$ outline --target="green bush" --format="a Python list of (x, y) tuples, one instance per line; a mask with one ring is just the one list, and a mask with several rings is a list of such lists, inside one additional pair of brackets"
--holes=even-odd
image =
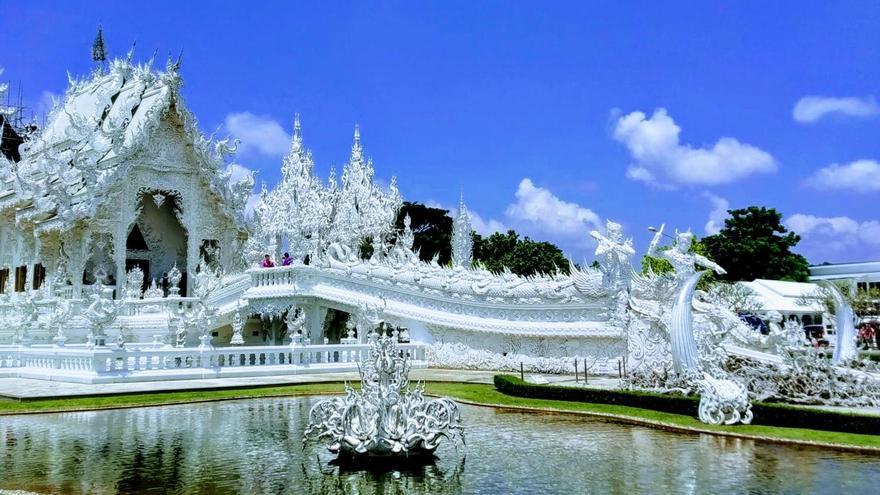
[[(579, 388), (554, 385), (541, 385), (531, 384), (510, 375), (495, 375), (494, 382), (496, 389), (505, 394), (527, 398), (620, 405), (689, 416), (697, 416), (699, 397), (676, 394), (665, 394), (638, 391)], [(880, 435), (880, 416), (874, 416), (793, 406), (784, 404), (758, 402), (753, 404), (752, 409), (754, 416), (752, 424), (782, 427), (803, 428), (850, 433)]]
[(516, 396), (539, 399), (608, 404), (627, 406), (685, 415), (696, 415), (699, 403), (699, 398), (675, 394), (664, 394), (649, 392), (622, 390), (579, 388), (554, 385), (537, 385), (528, 383), (510, 375), (495, 375), (494, 382), (496, 389), (503, 393)]

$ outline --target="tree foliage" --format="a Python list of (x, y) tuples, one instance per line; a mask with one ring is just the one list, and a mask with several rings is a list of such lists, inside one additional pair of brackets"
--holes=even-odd
[(736, 283), (717, 282), (710, 285), (708, 290), (710, 297), (721, 302), (738, 314), (756, 314), (761, 311), (763, 307), (759, 298), (756, 292), (747, 286)]
[(420, 260), (429, 261), (438, 255), (438, 262), (442, 265), (448, 264), (451, 260), (451, 242), (453, 226), (453, 220), (449, 215), (449, 211), (441, 208), (430, 207), (417, 202), (404, 202), (398, 214), (395, 227), (398, 231), (402, 231), (404, 227), (404, 218), (409, 214), (411, 221), (411, 228), (414, 234), (414, 249), (419, 252)]
[[(668, 259), (660, 256), (645, 255), (641, 261), (641, 269), (643, 274), (647, 274), (650, 272), (657, 274), (669, 273), (674, 272), (674, 268)], [(712, 270), (707, 270), (698, 283), (698, 289), (703, 290), (708, 290), (710, 286), (716, 282), (717, 275)], [(694, 239), (691, 244), (689, 252), (708, 257), (706, 246), (700, 240)], [(661, 252), (671, 248), (673, 246), (664, 246), (656, 249)]]
[(559, 272), (569, 274), (569, 262), (560, 249), (552, 243), (541, 241), (535, 241), (527, 237), (522, 238), (512, 229), (506, 233), (495, 233), (490, 236), (485, 237), (473, 232), (474, 246), (474, 260), (485, 268), (493, 272), (501, 272), (506, 266), (511, 272), (524, 276), (533, 275), (537, 273), (551, 274)]
[[(831, 282), (835, 284), (856, 315), (861, 318), (876, 316), (880, 313), (880, 289), (859, 287), (848, 280), (836, 280)], [(810, 307), (818, 311), (836, 314), (836, 303), (831, 291), (826, 287), (820, 287), (815, 290), (803, 295), (796, 300), (798, 304)]]
[[(559, 248), (552, 243), (532, 240), (528, 237), (521, 238), (515, 231), (510, 230), (506, 233), (496, 233), (486, 237), (473, 232), (473, 255), (474, 262), (493, 272), (501, 272), (505, 267), (520, 275), (530, 275), (541, 273), (569, 273), (569, 263)], [(404, 202), (396, 221), (396, 228), (399, 233), (404, 227), (404, 217), (409, 214), (414, 235), (414, 249), (419, 251), (420, 260), (429, 261), (436, 256), (439, 263), (445, 265), (451, 263), (451, 245), (453, 222), (448, 210), (431, 207), (415, 202)], [(373, 250), (367, 241), (362, 247), (362, 252), (367, 258)]]
[(786, 228), (782, 223), (782, 214), (771, 208), (751, 206), (744, 209), (728, 210), (730, 217), (725, 220), (725, 227), (717, 234), (703, 238), (701, 242), (705, 247), (707, 256), (719, 264), (727, 270), (727, 274), (719, 278), (729, 281), (753, 280), (759, 278), (805, 282), (809, 278), (809, 264), (803, 256), (794, 253), (790, 250), (800, 241), (800, 237)]

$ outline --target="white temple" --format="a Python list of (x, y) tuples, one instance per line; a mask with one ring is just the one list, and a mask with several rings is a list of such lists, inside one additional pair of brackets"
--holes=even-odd
[[(673, 248), (662, 252), (677, 270), (673, 275), (637, 274), (631, 270), (635, 250), (618, 224), (609, 221), (606, 233), (591, 232), (598, 241), (596, 268), (571, 266), (570, 273), (521, 277), (510, 272), (494, 273), (474, 267), (469, 215), (462, 199), (454, 223), (451, 265), (421, 261), (414, 250), (409, 218), (394, 228), (402, 200), (394, 179), (386, 189), (376, 184), (356, 127), (348, 165), (325, 181), (317, 177), (296, 115), (290, 152), (283, 158), (281, 181), (270, 191), (264, 184), (251, 221), (243, 213), (254, 186), (253, 176), (231, 184), (230, 160), (235, 146), (205, 138), (183, 102), (178, 64), (168, 63), (164, 73), (131, 62), (130, 56), (71, 84), (41, 130), (27, 137), (18, 162), (0, 156), (0, 375), (91, 382), (265, 375), (355, 368), (371, 334), (384, 333), (397, 338), (416, 366), (559, 372), (573, 371), (577, 360), (593, 374), (633, 375), (662, 388), (669, 373), (699, 385), (704, 397), (715, 397), (710, 416), (723, 419), (746, 417), (743, 386), (726, 381), (728, 357), (760, 363), (754, 376), (765, 376), (767, 367), (785, 371), (782, 355), (796, 343), (797, 328), (778, 328), (762, 341), (722, 302), (694, 289), (700, 266), (723, 272), (721, 267), (688, 251), (692, 234), (679, 234)], [(736, 413), (717, 411), (724, 399), (739, 405)], [(267, 255), (276, 266), (260, 265)], [(371, 248), (370, 257), (362, 257), (363, 246)], [(854, 358), (844, 354), (834, 364)], [(853, 401), (862, 389), (852, 388)]]
[[(62, 332), (67, 346), (94, 344), (96, 329), (87, 312), (101, 293), (113, 297), (120, 309), (100, 330), (130, 348), (147, 343), (187, 347), (205, 343), (205, 333), (214, 348), (235, 343), (286, 345), (292, 317), (304, 318), (306, 340), (314, 344), (337, 344), (354, 334), (361, 343), (371, 329), (357, 325), (382, 324), (406, 332), (412, 340), (432, 345), (432, 359), (452, 366), (506, 368), (565, 369), (572, 356), (594, 356), (598, 368), (614, 369), (624, 345), (620, 329), (609, 326), (608, 295), (599, 270), (573, 270), (572, 275), (522, 277), (471, 269), (471, 228), (463, 200), (454, 224), (452, 267), (419, 261), (408, 225), (401, 233), (393, 227), (402, 201), (394, 180), (386, 190), (374, 183), (372, 164), (366, 157), (356, 128), (350, 159), (339, 177), (324, 181), (314, 176), (312, 156), (304, 144), (298, 115), (289, 154), (283, 159), (281, 183), (269, 191), (264, 185), (251, 222), (244, 218), (244, 207), (254, 185), (252, 176), (233, 184), (229, 178), (233, 145), (205, 138), (183, 102), (178, 65), (169, 62), (164, 73), (131, 62), (130, 56), (71, 84), (43, 127), (21, 146), (21, 161), (0, 159), (0, 313), (0, 343), (50, 344)], [(352, 335), (324, 334), (330, 309), (347, 315)], [(283, 251), (291, 254), (292, 264), (265, 269), (258, 266), (266, 253), (280, 266)], [(66, 309), (63, 328), (50, 328), (62, 300)], [(365, 241), (373, 248), (371, 258), (362, 260), (359, 249)], [(186, 323), (197, 320), (198, 306), (204, 314), (197, 329)]]

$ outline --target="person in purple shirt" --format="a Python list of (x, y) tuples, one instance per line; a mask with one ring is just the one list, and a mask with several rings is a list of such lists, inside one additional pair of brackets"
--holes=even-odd
[(269, 254), (266, 254), (261, 262), (261, 267), (266, 268), (270, 268), (275, 266), (274, 262), (271, 259)]
[(282, 266), (288, 266), (292, 264), (293, 260), (286, 251), (282, 258)]

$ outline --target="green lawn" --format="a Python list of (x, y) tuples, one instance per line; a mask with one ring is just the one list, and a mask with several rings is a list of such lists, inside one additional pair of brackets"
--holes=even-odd
[(267, 397), (310, 395), (341, 393), (343, 389), (342, 383), (317, 383), (271, 387), (260, 387), (237, 389), (168, 392), (158, 393), (129, 394), (61, 399), (33, 400), (21, 401), (0, 397), (0, 415), (45, 412), (54, 412), (135, 407), (211, 401)]
[[(815, 430), (752, 425), (716, 426), (703, 424), (695, 417), (624, 406), (523, 398), (503, 394), (495, 389), (493, 385), (460, 383), (430, 382), (427, 387), (428, 393), (480, 404), (602, 415), (615, 415), (626, 421), (661, 423), (666, 426), (757, 436), (785, 440), (806, 441), (880, 449), (880, 436), (832, 432)], [(148, 406), (222, 400), (342, 393), (343, 388), (340, 382), (255, 388), (120, 395), (97, 397), (24, 401), (0, 399), (0, 415), (11, 414)]]

